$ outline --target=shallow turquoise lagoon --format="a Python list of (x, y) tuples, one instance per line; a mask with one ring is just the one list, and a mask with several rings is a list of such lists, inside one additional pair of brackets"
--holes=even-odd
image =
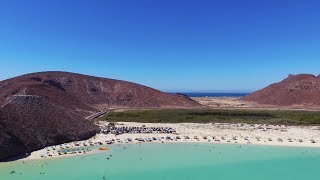
[[(18, 179), (29, 180), (113, 180), (203, 180), (211, 180), (215, 179), (220, 180), (277, 180), (320, 180), (320, 175), (319, 171), (320, 163), (320, 149), (314, 148), (298, 148), (266, 146), (241, 145), (221, 144), (217, 145), (213, 144), (133, 144), (129, 145), (113, 145), (109, 146), (111, 151), (100, 154), (81, 156), (59, 159), (27, 161), (25, 164), (21, 161), (6, 163), (0, 163), (0, 180), (14, 180)], [(9, 173), (14, 170), (14, 174)]]

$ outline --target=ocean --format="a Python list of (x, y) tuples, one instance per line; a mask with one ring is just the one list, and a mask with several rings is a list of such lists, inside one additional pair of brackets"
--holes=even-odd
[[(166, 143), (168, 144), (139, 144), (113, 145), (109, 146), (110, 151), (105, 153), (57, 159), (37, 160), (28, 161), (24, 163), (20, 161), (5, 163), (0, 163), (0, 177), (4, 180), (68, 180), (211, 180), (215, 179), (222, 180), (299, 180), (303, 179), (308, 180), (316, 180), (320, 179), (320, 173), (318, 173), (318, 169), (320, 162), (320, 149), (316, 148), (306, 148), (267, 146), (224, 144)], [(9, 173), (14, 170), (13, 174)]]
[(190, 97), (242, 97), (247, 95), (250, 93), (190, 93), (186, 92), (188, 93), (181, 93), (187, 95)]

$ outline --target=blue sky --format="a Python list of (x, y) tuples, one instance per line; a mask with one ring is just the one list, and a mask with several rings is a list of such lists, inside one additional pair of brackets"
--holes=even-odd
[(136, 82), (166, 91), (221, 92), (250, 92), (261, 88), (271, 83), (279, 81), (289, 74), (307, 73), (320, 74), (320, 1), (312, 0), (205, 0), (198, 1), (194, 0), (87, 0), (27, 0), (0, 0), (0, 80), (31, 72), (53, 70), (68, 71), (125, 80)]

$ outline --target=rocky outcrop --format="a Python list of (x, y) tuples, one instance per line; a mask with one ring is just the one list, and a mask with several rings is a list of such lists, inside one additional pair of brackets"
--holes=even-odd
[(1, 108), (0, 120), (1, 124), (0, 151), (0, 159), (18, 155), (22, 155), (29, 152), (48, 146), (61, 143), (78, 140), (89, 138), (96, 134), (98, 128), (92, 123), (86, 120), (81, 116), (70, 110), (51, 103), (43, 97), (30, 95), (17, 95), (15, 96), (11, 96)]

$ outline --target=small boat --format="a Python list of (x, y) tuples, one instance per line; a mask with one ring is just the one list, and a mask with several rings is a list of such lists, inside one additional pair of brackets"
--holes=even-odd
[(110, 149), (108, 148), (99, 148), (100, 151), (108, 151)]

